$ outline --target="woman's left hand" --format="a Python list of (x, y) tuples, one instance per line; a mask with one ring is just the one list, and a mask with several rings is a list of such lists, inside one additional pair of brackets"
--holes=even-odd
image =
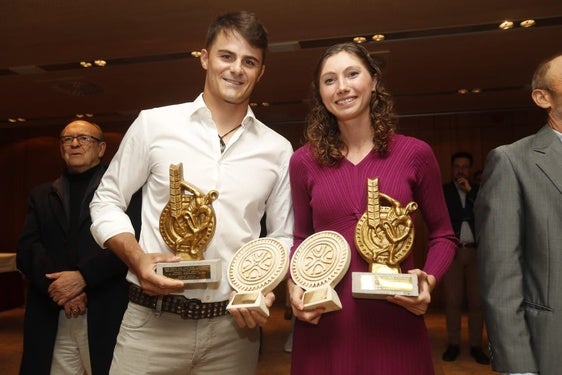
[(386, 300), (401, 306), (405, 308), (412, 313), (419, 316), (425, 314), (431, 301), (431, 292), (435, 286), (436, 280), (433, 275), (429, 275), (425, 272), (419, 269), (413, 269), (407, 273), (417, 275), (418, 281), (419, 295), (415, 297), (409, 296), (401, 296), (399, 295), (386, 297)]

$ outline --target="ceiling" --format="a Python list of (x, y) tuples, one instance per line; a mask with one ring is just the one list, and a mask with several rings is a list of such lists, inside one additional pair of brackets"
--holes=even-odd
[[(251, 99), (255, 103), (268, 102), (269, 106), (257, 105), (254, 109), (259, 118), (272, 125), (280, 126), (301, 123), (306, 112), (312, 71), (322, 51), (331, 44), (361, 36), (367, 37), (366, 47), (383, 62), (386, 85), (396, 98), (398, 112), (402, 116), (418, 116), (449, 113), (501, 111), (532, 108), (528, 86), (533, 70), (542, 59), (562, 50), (562, 0), (488, 0), (484, 1), (404, 0), (286, 0), (282, 1), (168, 0), (56, 0), (12, 0), (0, 2), (0, 127), (63, 125), (77, 114), (93, 114), (97, 123), (130, 123), (140, 109), (193, 100), (203, 88), (204, 73), (197, 59), (190, 56), (190, 51), (202, 49), (208, 24), (219, 14), (232, 10), (245, 9), (255, 12), (265, 25), (270, 35), (270, 49), (266, 62), (266, 73)], [(80, 61), (92, 62), (97, 59), (107, 60), (107, 66), (83, 68)], [(496, 26), (505, 20), (514, 20), (515, 28), (501, 31)], [(536, 26), (528, 28), (519, 27), (519, 22), (535, 18)], [(386, 39), (381, 42), (369, 41), (371, 35), (385, 33)], [(459, 94), (458, 89), (468, 89), (468, 94)]]

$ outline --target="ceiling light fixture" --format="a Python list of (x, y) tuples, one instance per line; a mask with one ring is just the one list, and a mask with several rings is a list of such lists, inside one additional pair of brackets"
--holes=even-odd
[(473, 88), (472, 90), (471, 88), (471, 93), (477, 94), (481, 93), (482, 90), (479, 88)]
[(499, 28), (503, 30), (507, 30), (513, 28), (514, 24), (512, 21), (506, 20), (499, 25)]
[(521, 27), (527, 28), (531, 27), (535, 25), (535, 20), (531, 19), (529, 19), (527, 20), (521, 21), (520, 24)]
[(191, 54), (191, 56), (197, 58), (201, 56), (201, 52), (199, 51), (192, 51)]
[(386, 38), (385, 37), (383, 34), (376, 34), (372, 36), (372, 40), (377, 42), (382, 41)]
[(468, 93), (468, 90), (463, 88), (464, 89), (459, 89), (458, 92), (459, 94), (463, 95)]
[(85, 61), (81, 61), (80, 64), (82, 67), (87, 68), (91, 67), (93, 65), (89, 62)]
[(106, 66), (107, 62), (106, 61), (101, 59), (98, 59), (94, 61), (94, 64), (99, 67), (103, 67)]
[(365, 37), (361, 36), (358, 36), (353, 38), (353, 42), (358, 43), (356, 44), (361, 44), (365, 42), (366, 42), (367, 39)]

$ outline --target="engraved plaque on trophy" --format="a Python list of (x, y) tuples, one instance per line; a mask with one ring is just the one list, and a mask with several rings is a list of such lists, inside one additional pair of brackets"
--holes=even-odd
[(162, 262), (157, 264), (157, 273), (172, 278), (181, 280), (185, 283), (207, 283), (220, 281), (221, 276), (221, 259), (214, 259), (208, 260), (204, 259), (204, 252), (214, 233), (216, 220), (214, 210), (211, 204), (218, 196), (218, 192), (213, 190), (205, 194), (183, 180), (183, 164), (169, 166), (170, 180), (170, 197), (160, 216), (159, 229), (164, 241), (171, 250), (183, 260), (179, 262)]
[(228, 279), (231, 286), (237, 291), (227, 306), (227, 310), (239, 308), (247, 308), (251, 310), (259, 310), (269, 317), (269, 310), (265, 303), (265, 295), (276, 287), (285, 277), (289, 267), (289, 263), (287, 251), (281, 242), (273, 238), (265, 237), (254, 240), (244, 245), (237, 251), (229, 264), (228, 271)]
[(343, 236), (333, 231), (322, 231), (314, 234), (305, 239), (294, 252), (290, 265), (292, 281), (304, 290), (303, 298), (304, 310), (311, 310), (323, 306), (325, 313), (342, 309), (342, 305), (338, 295), (334, 288), (343, 278), (349, 267), (351, 259), (351, 253), (349, 245)]
[(418, 205), (414, 202), (410, 202), (404, 208), (398, 201), (379, 191), (378, 178), (368, 180), (368, 195), (367, 210), (357, 223), (355, 233), (355, 242), (357, 250), (361, 256), (369, 265), (370, 272), (352, 272), (352, 295), (356, 298), (365, 298), (372, 299), (395, 295), (418, 296), (418, 280), (416, 275), (402, 273), (399, 264), (411, 251), (414, 240), (414, 226), (410, 213), (416, 210)]

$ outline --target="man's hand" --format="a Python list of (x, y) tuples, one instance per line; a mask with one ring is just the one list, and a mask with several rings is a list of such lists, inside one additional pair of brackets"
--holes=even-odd
[(469, 192), (471, 191), (471, 187), (470, 183), (467, 178), (461, 176), (461, 177), (456, 178), (455, 182), (458, 187), (462, 190), (468, 193)]
[(86, 293), (82, 292), (77, 296), (73, 298), (69, 301), (65, 303), (63, 307), (67, 318), (77, 317), (86, 313), (87, 309), (87, 297)]
[(409, 296), (399, 296), (401, 295), (387, 297), (386, 300), (401, 306), (416, 315), (422, 315), (426, 313), (431, 300), (431, 293), (436, 281), (433, 275), (429, 275), (423, 271), (416, 269), (412, 269), (408, 273), (417, 275), (418, 281), (419, 295), (415, 297)]
[(49, 286), (48, 291), (49, 295), (54, 302), (61, 306), (65, 305), (69, 300), (77, 296), (84, 290), (86, 283), (83, 277), (79, 271), (62, 271), (60, 272), (52, 273), (44, 275), (49, 279), (54, 280)]
[(177, 262), (182, 259), (178, 257), (170, 254), (146, 254), (144, 253), (138, 257), (133, 269), (133, 271), (139, 280), (140, 286), (144, 293), (151, 295), (167, 295), (171, 293), (183, 292), (184, 285), (183, 281), (174, 279), (156, 274), (156, 264), (160, 262)]
[[(254, 328), (258, 326), (263, 327), (267, 322), (268, 316), (264, 314), (260, 311), (252, 310), (245, 308), (238, 308), (229, 310), (230, 314), (231, 314), (240, 328)], [(273, 292), (270, 292), (265, 295), (265, 303), (268, 308), (270, 308), (275, 300), (275, 296)], [(230, 297), (233, 298), (234, 296), (234, 291)]]
[(156, 274), (156, 264), (159, 262), (179, 262), (181, 258), (172, 254), (150, 253), (148, 254), (143, 251), (133, 235), (130, 233), (121, 233), (112, 237), (104, 244), (113, 251), (129, 268), (137, 277), (143, 292), (149, 295), (165, 295), (183, 291), (184, 285), (181, 280), (177, 280)]
[(295, 284), (292, 280), (287, 280), (287, 286), (289, 293), (289, 297), (292, 309), (293, 315), (300, 320), (312, 324), (317, 325), (325, 309), (323, 308), (317, 308), (313, 310), (304, 310), (304, 306), (303, 299), (304, 290)]

